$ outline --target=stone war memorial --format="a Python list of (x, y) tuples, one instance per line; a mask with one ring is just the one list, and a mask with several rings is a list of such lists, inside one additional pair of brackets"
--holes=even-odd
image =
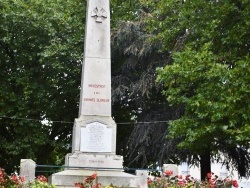
[(51, 175), (50, 182), (58, 187), (74, 187), (75, 182), (83, 182), (85, 177), (92, 175), (93, 173), (97, 173), (99, 183), (103, 185), (108, 185), (112, 184), (116, 186), (131, 187), (147, 187), (146, 183), (146, 179), (139, 176), (146, 176), (141, 171), (137, 176), (123, 172), (123, 157), (116, 154), (116, 124), (111, 116), (111, 63), (110, 30), (110, 4), (109, 0), (87, 0), (87, 4), (85, 36), (84, 55), (82, 71), (81, 86), (79, 113), (78, 118), (75, 119), (74, 123), (72, 139), (72, 153), (67, 154), (65, 158), (65, 167), (64, 171)]

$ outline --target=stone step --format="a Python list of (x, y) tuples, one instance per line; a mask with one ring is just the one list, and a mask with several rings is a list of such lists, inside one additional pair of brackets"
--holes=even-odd
[(97, 173), (97, 182), (102, 184), (102, 186), (107, 186), (113, 184), (111, 185), (122, 187), (138, 187), (140, 183), (139, 182), (139, 177), (134, 175), (119, 171), (112, 171), (98, 170), (100, 171), (77, 169), (69, 169), (52, 175), (48, 178), (50, 183), (59, 187), (69, 188), (74, 187), (74, 184), (78, 182), (83, 182), (86, 177), (90, 176), (95, 173)]

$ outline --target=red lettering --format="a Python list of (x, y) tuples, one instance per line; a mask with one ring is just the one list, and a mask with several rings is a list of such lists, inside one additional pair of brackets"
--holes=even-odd
[(84, 101), (89, 102), (95, 102), (95, 98), (84, 98)]
[(97, 102), (109, 102), (109, 99), (97, 99)]
[(89, 84), (88, 87), (97, 88), (105, 88), (105, 85), (97, 84)]

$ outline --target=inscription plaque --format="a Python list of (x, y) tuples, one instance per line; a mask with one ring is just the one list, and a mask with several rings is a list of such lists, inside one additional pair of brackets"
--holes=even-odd
[(107, 127), (106, 125), (98, 122), (92, 122), (94, 123), (87, 124), (86, 127), (82, 127), (81, 130), (81, 138), (80, 151), (85, 152), (112, 152), (112, 129)]

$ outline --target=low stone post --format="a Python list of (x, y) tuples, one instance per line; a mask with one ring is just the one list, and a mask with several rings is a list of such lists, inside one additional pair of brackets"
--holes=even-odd
[(148, 178), (148, 171), (146, 170), (136, 170), (136, 176), (139, 177), (138, 180), (138, 187), (143, 188), (148, 188), (147, 180)]
[(178, 175), (178, 166), (175, 164), (163, 164), (162, 172), (164, 173), (166, 170), (170, 170), (174, 173), (170, 176), (173, 177), (177, 175)]
[(29, 159), (21, 159), (20, 166), (20, 176), (25, 178), (25, 182), (30, 182), (34, 181), (35, 177), (35, 172), (36, 164), (33, 160)]

